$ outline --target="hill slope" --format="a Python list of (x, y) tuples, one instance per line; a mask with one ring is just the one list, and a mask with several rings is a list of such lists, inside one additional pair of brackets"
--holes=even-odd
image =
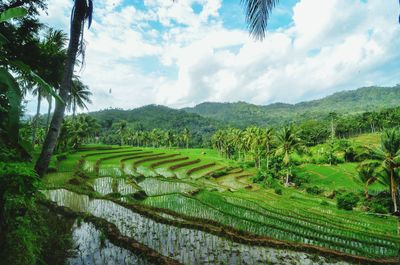
[(309, 118), (313, 118), (320, 119), (326, 117), (331, 112), (336, 112), (344, 114), (351, 114), (359, 112), (378, 110), (384, 108), (400, 106), (400, 85), (393, 87), (367, 87), (349, 91), (344, 91), (336, 93), (321, 99), (295, 104), (276, 103), (264, 106), (249, 104), (244, 102), (230, 103), (214, 103), (208, 102), (200, 104), (192, 108), (184, 108), (189, 113), (195, 113), (205, 117), (211, 118), (229, 123), (240, 127), (244, 127), (253, 124), (262, 126), (271, 125), (277, 125), (289, 122), (303, 120)]
[(104, 129), (111, 129), (113, 125), (121, 120), (124, 120), (128, 122), (130, 127), (143, 130), (150, 130), (156, 128), (168, 130), (170, 129), (176, 131), (183, 130), (183, 128), (187, 128), (192, 131), (201, 131), (205, 132), (210, 131), (214, 131), (217, 126), (217, 122), (207, 118), (201, 117), (200, 115), (192, 113), (188, 113), (182, 110), (172, 109), (164, 106), (154, 105), (150, 105), (130, 110), (112, 109), (103, 110), (89, 113), (92, 117), (96, 118)]

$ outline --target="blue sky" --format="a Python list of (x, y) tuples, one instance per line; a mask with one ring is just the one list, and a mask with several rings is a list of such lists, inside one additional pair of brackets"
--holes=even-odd
[[(164, 0), (97, 0), (95, 4), (94, 22), (91, 29), (84, 34), (87, 44), (85, 69), (79, 73), (93, 92), (93, 104), (89, 106), (90, 111), (113, 107), (129, 109), (149, 104), (161, 104), (177, 108), (194, 105), (206, 101), (230, 102), (245, 101), (256, 104), (267, 104), (275, 102), (293, 103), (318, 98), (338, 91), (373, 85), (394, 85), (400, 82), (398, 72), (400, 68), (400, 26), (397, 21), (399, 11), (398, 0), (385, 0), (385, 4), (380, 0), (282, 0), (274, 9), (270, 18), (267, 35), (263, 42), (256, 42), (248, 35), (241, 0), (179, 0), (175, 2)], [(68, 31), (69, 16), (72, 1), (58, 0), (49, 0), (47, 14), (43, 13), (42, 18), (48, 25)], [(34, 98), (28, 105), (28, 110), (34, 110)]]

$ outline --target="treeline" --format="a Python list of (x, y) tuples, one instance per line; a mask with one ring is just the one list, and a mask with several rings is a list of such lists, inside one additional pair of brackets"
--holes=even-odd
[[(132, 129), (126, 121), (120, 121), (113, 126), (108, 132), (113, 132), (111, 133), (104, 134), (99, 138), (100, 142), (108, 144), (129, 145), (133, 146), (146, 147), (163, 147), (170, 148), (174, 147), (185, 148), (194, 147), (199, 145), (199, 134), (192, 134), (188, 128), (185, 128), (180, 131), (166, 130), (156, 128), (150, 131), (147, 131), (139, 129)], [(194, 138), (197, 142), (192, 142)]]
[(253, 125), (261, 127), (278, 127), (290, 123), (300, 123), (307, 120), (320, 120), (331, 112), (336, 112), (342, 115), (352, 115), (368, 111), (377, 111), (386, 108), (396, 107), (400, 105), (400, 84), (392, 87), (379, 87), (375, 86), (362, 88), (355, 90), (338, 92), (324, 98), (295, 104), (275, 103), (265, 106), (250, 104), (245, 102), (227, 103), (222, 103), (208, 102), (202, 103), (192, 108), (184, 108), (187, 112), (199, 114), (204, 117), (212, 118), (230, 124), (234, 127), (243, 129)]

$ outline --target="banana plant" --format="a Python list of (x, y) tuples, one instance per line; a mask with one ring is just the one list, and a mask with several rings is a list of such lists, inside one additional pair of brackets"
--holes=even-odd
[[(2, 102), (2, 106), (0, 106), (0, 112), (4, 118), (1, 125), (0, 129), (5, 130), (2, 133), (8, 142), (18, 149), (22, 149), (19, 140), (19, 120), (21, 113), (22, 92), (17, 81), (17, 77), (27, 80), (36, 85), (41, 87), (57, 100), (63, 103), (62, 99), (59, 97), (54, 88), (33, 71), (29, 66), (20, 61), (10, 60), (7, 58), (0, 58), (0, 88), (3, 95)], [(12, 19), (23, 17), (27, 14), (27, 9), (20, 7), (14, 7), (6, 10), (0, 14), (0, 23), (8, 22)], [(7, 37), (0, 33), (0, 47), (9, 41)]]

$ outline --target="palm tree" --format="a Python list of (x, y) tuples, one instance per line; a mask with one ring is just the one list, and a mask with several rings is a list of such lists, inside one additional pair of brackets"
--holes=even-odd
[(80, 77), (75, 77), (72, 82), (71, 91), (67, 101), (68, 111), (71, 111), (71, 108), (73, 113), (73, 117), (75, 117), (77, 108), (84, 109), (88, 109), (85, 103), (92, 103), (90, 97), (92, 94), (89, 90), (88, 86), (84, 85), (80, 79), (78, 78)]
[(398, 181), (398, 177), (396, 174), (395, 169), (399, 167), (400, 163), (400, 131), (397, 129), (391, 129), (383, 132), (381, 139), (381, 145), (379, 149), (373, 150), (373, 152), (376, 158), (382, 161), (383, 166), (389, 174), (390, 182), (390, 188), (394, 209), (395, 214), (398, 212), (397, 199), (397, 190), (399, 185)]
[[(55, 88), (59, 87), (62, 77), (62, 67), (66, 57), (65, 43), (66, 41), (66, 35), (61, 31), (50, 28), (46, 32), (43, 39), (39, 42), (38, 47), (39, 45), (40, 56), (45, 63), (41, 64), (40, 69), (38, 72), (46, 81), (47, 83), (51, 85)], [(41, 85), (36, 85), (32, 93), (38, 100), (36, 113), (32, 129), (32, 144), (36, 143), (36, 132), (38, 125), (40, 113), (42, 99), (45, 98), (48, 100), (49, 104), (47, 122), (46, 127), (46, 131), (49, 123), (51, 109), (52, 105), (52, 97)]]
[[(46, 31), (44, 38), (40, 43), (40, 49), (43, 54), (45, 58), (49, 58), (45, 63), (43, 67), (45, 72), (42, 75), (50, 85), (51, 84), (55, 89), (59, 89), (62, 79), (63, 71), (63, 67), (65, 60), (67, 56), (66, 44), (67, 40), (67, 35), (63, 31), (50, 28)], [(52, 106), (52, 101), (53, 97), (47, 93), (46, 97), (49, 105), (47, 118), (46, 125), (46, 130), (48, 129), (50, 122), (50, 117)]]
[(268, 21), (271, 11), (279, 1), (277, 0), (242, 0), (245, 7), (246, 19), (250, 33), (254, 38), (258, 40), (262, 40), (265, 36), (267, 28)]
[(73, 73), (77, 60), (77, 56), (84, 53), (83, 36), (85, 23), (86, 19), (90, 28), (92, 18), (93, 8), (93, 4), (92, 0), (75, 0), (72, 11), (71, 20), (70, 37), (64, 71), (59, 94), (61, 98), (64, 102), (57, 102), (48, 133), (47, 134), (46, 139), (43, 145), (41, 153), (35, 165), (35, 169), (39, 176), (43, 176), (46, 172), (52, 155), (56, 145), (62, 124), (69, 92), (71, 91)]
[(266, 149), (266, 167), (268, 171), (269, 169), (269, 160), (271, 152), (271, 147), (273, 143), (274, 137), (274, 132), (272, 128), (268, 128), (265, 130), (264, 137), (264, 141)]
[(37, 103), (36, 114), (33, 120), (32, 129), (32, 145), (35, 146), (36, 138), (36, 130), (39, 124), (40, 112), (41, 105), (41, 101), (43, 97), (42, 93), (43, 93), (42, 89), (38, 86), (32, 91), (32, 95), (37, 96)]
[(184, 128), (183, 131), (182, 135), (182, 139), (185, 143), (186, 147), (187, 150), (189, 148), (190, 134), (190, 132), (188, 128)]
[(291, 155), (294, 151), (299, 150), (303, 147), (302, 142), (298, 135), (299, 135), (299, 131), (294, 128), (295, 127), (290, 126), (286, 126), (281, 130), (279, 131), (276, 137), (277, 139), (278, 147), (276, 151), (277, 156), (278, 155), (283, 155), (283, 162), (287, 169), (285, 185), (288, 186), (289, 182), (289, 177), (291, 173), (290, 169), (291, 165)]
[(253, 126), (252, 127), (248, 127), (244, 132), (244, 140), (245, 144), (252, 155), (254, 159), (256, 167), (260, 168), (261, 164), (261, 157), (263, 152), (264, 144), (263, 142), (265, 138), (264, 139), (264, 134), (263, 130), (257, 127)]
[(367, 200), (369, 197), (368, 189), (369, 185), (370, 185), (379, 180), (379, 173), (381, 172), (378, 172), (379, 166), (379, 162), (366, 162), (368, 163), (363, 163), (358, 166), (358, 176), (361, 181), (365, 184), (365, 196)]
[(165, 134), (165, 140), (167, 144), (168, 148), (171, 148), (173, 144), (174, 140), (174, 136), (172, 131), (170, 130), (168, 130)]
[(234, 148), (238, 154), (238, 158), (240, 162), (242, 159), (242, 151), (244, 151), (244, 145), (243, 136), (243, 132), (239, 129), (231, 129), (230, 132), (230, 140), (232, 143), (234, 147)]
[(330, 118), (331, 139), (333, 140), (335, 137), (335, 125), (334, 123), (337, 118), (338, 114), (334, 112), (330, 112), (328, 115), (329, 120)]
[(221, 154), (223, 153), (223, 148), (224, 134), (222, 130), (217, 130), (213, 135), (211, 139), (212, 144), (215, 149)]
[(127, 123), (126, 121), (122, 121), (118, 123), (117, 128), (117, 134), (119, 134), (120, 138), (120, 145), (123, 146), (124, 144), (124, 138), (126, 134), (127, 128)]

